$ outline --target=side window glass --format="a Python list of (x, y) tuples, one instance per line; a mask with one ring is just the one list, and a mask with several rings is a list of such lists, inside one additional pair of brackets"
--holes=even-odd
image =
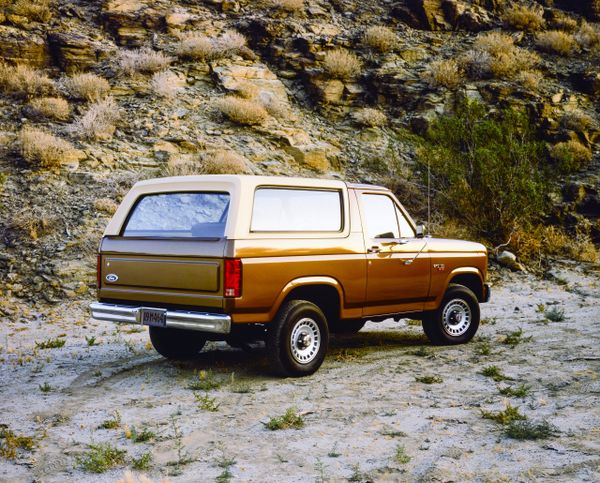
[(388, 197), (384, 195), (362, 194), (362, 201), (363, 211), (365, 219), (363, 221), (369, 238), (399, 238), (399, 234), (398, 223), (395, 210), (395, 206), (392, 200)]
[(414, 238), (416, 235), (414, 230), (406, 218), (396, 205), (396, 211), (400, 227), (400, 236), (403, 238)]

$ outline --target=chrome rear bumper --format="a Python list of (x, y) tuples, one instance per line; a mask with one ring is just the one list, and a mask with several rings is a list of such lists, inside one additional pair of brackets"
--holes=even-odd
[[(229, 334), (231, 330), (231, 317), (225, 314), (172, 310), (167, 310), (166, 315), (166, 328), (173, 328), (205, 332), (223, 334)], [(96, 302), (90, 304), (90, 308), (91, 314), (94, 319), (114, 322), (118, 323), (141, 324), (139, 316), (139, 310), (145, 307), (139, 306), (121, 305)]]

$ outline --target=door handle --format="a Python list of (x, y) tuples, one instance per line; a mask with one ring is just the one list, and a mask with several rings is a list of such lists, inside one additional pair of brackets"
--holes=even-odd
[(391, 239), (393, 240), (383, 241), (380, 243), (384, 246), (388, 246), (403, 245), (408, 243), (410, 241), (407, 239)]
[(367, 251), (369, 253), (379, 253), (380, 251), (380, 247), (375, 245), (368, 248)]

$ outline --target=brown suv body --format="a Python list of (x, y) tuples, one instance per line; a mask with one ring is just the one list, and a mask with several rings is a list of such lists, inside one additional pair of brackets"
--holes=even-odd
[[(478, 303), (489, 299), (489, 290), (486, 284), (487, 252), (482, 244), (456, 240), (435, 239), (418, 235), (418, 228), (392, 193), (385, 188), (328, 180), (230, 175), (167, 178), (137, 183), (124, 199), (105, 231), (100, 247), (98, 270), (98, 303), (92, 305), (92, 313), (97, 319), (143, 323), (138, 314), (140, 307), (166, 309), (171, 313), (204, 314), (208, 325), (179, 325), (164, 319), (154, 325), (212, 333), (211, 337), (232, 338), (242, 327), (259, 325), (265, 333), (289, 300), (308, 300), (322, 311), (330, 326), (343, 331), (344, 320), (356, 325), (357, 320), (376, 320), (408, 314), (418, 317), (438, 311), (449, 286), (460, 285), (470, 290)], [(174, 207), (180, 209), (187, 193), (209, 196), (218, 193), (223, 213), (218, 221), (200, 223), (195, 237), (196, 224), (189, 233), (128, 231), (128, 223), (160, 223), (151, 219), (151, 207), (138, 217), (140, 199), (156, 195), (164, 195), (156, 205), (164, 218), (169, 216), (164, 204), (170, 194), (183, 194)], [(296, 217), (299, 229), (282, 226)], [(372, 228), (389, 231), (373, 237)], [(234, 289), (226, 287), (228, 276), (236, 285)], [(122, 306), (128, 317), (118, 317)], [(388, 230), (384, 213), (390, 212)], [(311, 215), (315, 221), (315, 230), (309, 224)], [(391, 213), (395, 213), (397, 224), (394, 228)], [(222, 232), (212, 233), (213, 227), (221, 227)], [(335, 210), (335, 200), (339, 200), (339, 214)], [(219, 321), (210, 326), (211, 315)]]

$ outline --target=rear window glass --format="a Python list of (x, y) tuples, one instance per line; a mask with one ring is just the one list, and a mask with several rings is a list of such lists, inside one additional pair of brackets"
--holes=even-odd
[(311, 232), (326, 231), (338, 232), (342, 230), (342, 222), (341, 195), (340, 191), (299, 189), (259, 188), (255, 193), (251, 228), (252, 232), (273, 231)]
[(206, 192), (188, 192), (184, 193), (171, 193), (147, 195), (141, 198), (134, 207), (123, 231), (123, 237), (153, 237), (184, 238), (189, 237), (218, 238), (223, 237), (228, 210), (230, 197), (228, 193)]

